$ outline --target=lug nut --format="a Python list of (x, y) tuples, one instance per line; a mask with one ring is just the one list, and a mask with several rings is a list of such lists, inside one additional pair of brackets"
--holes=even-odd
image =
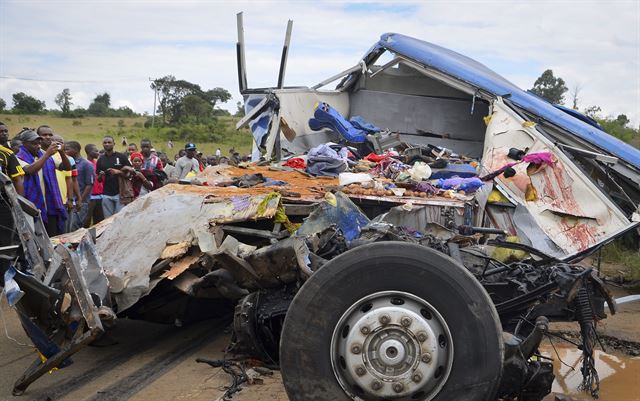
[(425, 332), (421, 332), (417, 334), (417, 337), (420, 342), (425, 342), (428, 338), (428, 334)]
[(422, 379), (422, 375), (420, 373), (416, 373), (412, 376), (412, 380), (417, 383), (421, 381)]
[(379, 322), (384, 325), (389, 324), (390, 320), (391, 320), (389, 316), (387, 315), (383, 315), (379, 317)]
[(398, 383), (394, 383), (392, 386), (394, 392), (399, 393), (403, 391), (404, 390), (404, 386), (402, 383), (396, 382)]
[(351, 348), (351, 352), (354, 354), (359, 354), (361, 351), (362, 350), (360, 345), (358, 344), (353, 344)]
[(363, 366), (359, 366), (357, 367), (356, 367), (355, 371), (358, 376), (362, 376), (365, 375), (366, 371), (364, 367)]
[(360, 330), (362, 334), (366, 335), (370, 333), (370, 330), (368, 326), (362, 326)]
[(429, 363), (432, 359), (432, 358), (431, 354), (427, 352), (428, 353), (423, 354), (421, 358), (421, 361), (424, 363)]
[(403, 327), (408, 327), (411, 325), (412, 321), (413, 320), (409, 317), (405, 317), (407, 316), (403, 317), (402, 317), (400, 322)]
[(371, 388), (376, 391), (381, 389), (382, 387), (382, 383), (380, 381), (376, 380), (371, 383)]

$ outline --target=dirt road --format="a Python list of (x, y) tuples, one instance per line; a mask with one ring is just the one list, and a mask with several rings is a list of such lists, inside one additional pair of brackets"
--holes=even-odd
[[(116, 401), (121, 400), (144, 401), (182, 400), (197, 401), (214, 401), (220, 399), (231, 379), (222, 369), (195, 362), (196, 358), (220, 359), (224, 357), (224, 349), (229, 343), (229, 334), (225, 332), (228, 323), (220, 321), (207, 321), (182, 328), (121, 319), (110, 335), (118, 343), (109, 346), (85, 348), (73, 357), (74, 363), (67, 368), (55, 371), (32, 384), (23, 396), (13, 398), (11, 391), (14, 382), (36, 357), (35, 351), (29, 346), (21, 346), (6, 337), (4, 329), (0, 329), (0, 401)], [(640, 358), (609, 348), (607, 354), (599, 353), (602, 384), (602, 401), (640, 401), (633, 377), (640, 378)], [(601, 326), (601, 334), (616, 336), (629, 341), (640, 342), (640, 303), (622, 306), (618, 314)], [(272, 376), (263, 376), (264, 384), (247, 386), (233, 397), (233, 401), (253, 401), (264, 400), (287, 401), (278, 371)], [(558, 362), (556, 368), (556, 376), (563, 379), (554, 385), (554, 391), (569, 393), (582, 400), (590, 400), (575, 390), (579, 381), (577, 371), (568, 371), (566, 366)], [(24, 344), (30, 344), (15, 315), (2, 300), (2, 314), (5, 319), (9, 336)], [(570, 351), (563, 347), (557, 352), (547, 344), (542, 351), (552, 357), (560, 356), (565, 364), (574, 365)], [(554, 329), (566, 332), (576, 329), (575, 324), (554, 325)], [(622, 351), (640, 350), (637, 346)]]
[[(223, 349), (229, 344), (229, 335), (224, 332), (227, 326), (226, 322), (208, 321), (181, 328), (124, 319), (119, 321), (111, 335), (117, 344), (101, 347), (88, 347), (73, 356), (74, 363), (69, 367), (47, 374), (30, 386), (25, 394), (19, 397), (12, 396), (11, 391), (14, 382), (36, 357), (34, 349), (29, 346), (21, 346), (8, 339), (2, 328), (0, 340), (0, 400), (25, 401), (54, 401), (178, 400), (209, 401), (218, 399), (224, 392), (224, 386), (229, 384), (229, 376), (220, 369), (194, 362), (197, 356), (216, 360), (224, 357)], [(281, 386), (279, 373), (275, 372), (274, 377), (264, 376), (264, 384), (245, 387), (234, 399), (240, 401), (266, 400), (287, 401)], [(30, 344), (15, 315), (3, 300), (1, 311), (6, 322), (9, 336), (24, 344)]]

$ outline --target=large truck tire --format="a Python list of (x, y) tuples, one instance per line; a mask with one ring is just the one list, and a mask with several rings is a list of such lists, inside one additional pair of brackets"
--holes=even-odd
[(331, 260), (309, 278), (296, 295), (285, 318), (280, 345), (280, 364), (285, 387), (290, 401), (398, 400), (476, 401), (493, 399), (501, 378), (503, 359), (502, 329), (493, 303), (481, 284), (458, 262), (444, 254), (422, 246), (398, 242), (378, 242), (355, 248)]

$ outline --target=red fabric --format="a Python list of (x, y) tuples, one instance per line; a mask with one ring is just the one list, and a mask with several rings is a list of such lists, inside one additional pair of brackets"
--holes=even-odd
[(136, 158), (139, 158), (142, 162), (144, 159), (143, 155), (139, 152), (132, 152), (129, 159), (132, 161)]
[[(97, 179), (98, 175), (96, 173), (95, 176), (93, 189), (91, 194), (94, 195), (102, 195), (103, 193), (104, 182)], [(95, 160), (89, 160), (92, 164), (94, 168), (94, 171), (97, 171), (96, 164), (97, 164), (97, 160), (93, 159)]]
[(378, 163), (388, 157), (387, 155), (378, 155), (372, 152), (363, 158), (366, 160)]
[(299, 169), (304, 169), (306, 166), (304, 159), (298, 157), (294, 157), (286, 161), (283, 165), (289, 167)]

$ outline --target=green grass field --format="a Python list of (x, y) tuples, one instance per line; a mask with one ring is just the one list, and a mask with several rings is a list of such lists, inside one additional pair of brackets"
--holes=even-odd
[[(96, 144), (100, 148), (104, 135), (111, 135), (115, 138), (116, 150), (121, 151), (126, 148), (121, 145), (122, 137), (126, 136), (128, 143), (139, 143), (142, 138), (150, 139), (155, 149), (168, 153), (171, 158), (186, 142), (194, 142), (204, 155), (212, 155), (219, 146), (222, 151), (223, 155), (227, 155), (230, 148), (234, 148), (242, 154), (249, 154), (252, 146), (252, 137), (247, 129), (235, 130), (235, 124), (239, 118), (231, 117), (218, 117), (218, 127), (214, 135), (220, 140), (204, 142), (189, 137), (188, 128), (153, 128), (144, 128), (144, 123), (148, 117), (133, 117), (129, 118), (109, 117), (101, 117), (65, 118), (48, 115), (22, 115), (0, 114), (0, 120), (8, 125), (10, 138), (17, 134), (23, 127), (35, 128), (44, 124), (48, 125), (58, 134), (62, 136), (66, 141), (73, 140), (77, 141), (83, 146), (90, 143)], [(173, 136), (174, 150), (168, 149), (168, 141)], [(177, 129), (180, 133), (176, 133)]]

